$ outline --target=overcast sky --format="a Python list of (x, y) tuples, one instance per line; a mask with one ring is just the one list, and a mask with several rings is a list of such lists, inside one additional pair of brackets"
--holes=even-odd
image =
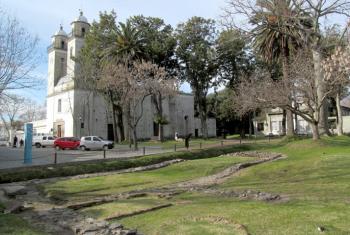
[[(58, 28), (61, 23), (67, 33), (70, 31), (70, 24), (79, 14), (79, 9), (83, 10), (84, 14), (90, 22), (94, 19), (98, 20), (98, 15), (100, 11), (110, 11), (114, 9), (118, 17), (118, 21), (123, 21), (130, 16), (137, 15), (153, 16), (163, 18), (168, 23), (175, 27), (179, 22), (182, 22), (193, 16), (200, 16), (208, 18), (218, 19), (221, 13), (221, 9), (225, 4), (225, 0), (60, 0), (56, 1), (50, 0), (0, 0), (0, 7), (10, 14), (16, 16), (24, 27), (34, 35), (37, 35), (40, 39), (39, 51), (42, 55), (42, 60), (35, 72), (46, 81), (47, 75), (47, 58), (46, 49), (49, 45), (51, 41), (51, 37)], [(43, 103), (46, 97), (46, 83), (40, 88), (40, 92), (31, 90), (24, 93), (41, 103)], [(182, 89), (189, 90), (185, 85)]]

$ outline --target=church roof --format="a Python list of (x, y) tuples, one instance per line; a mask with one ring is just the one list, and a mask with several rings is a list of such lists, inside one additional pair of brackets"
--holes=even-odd
[(80, 11), (80, 15), (73, 21), (76, 22), (81, 22), (88, 23), (88, 21), (86, 17), (84, 16), (82, 11)]
[(55, 32), (57, 33), (54, 34), (54, 36), (65, 36), (66, 38), (67, 34), (63, 29), (62, 25), (61, 25), (59, 30)]

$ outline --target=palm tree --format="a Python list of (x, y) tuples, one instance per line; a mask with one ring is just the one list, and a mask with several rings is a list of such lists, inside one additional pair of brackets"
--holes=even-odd
[(115, 40), (111, 45), (106, 51), (106, 55), (111, 56), (115, 58), (126, 58), (132, 61), (137, 60), (144, 58), (146, 54), (144, 48), (144, 40), (141, 36), (140, 32), (137, 28), (132, 25), (130, 21), (128, 21), (125, 23), (120, 22), (118, 27), (115, 33)]
[[(296, 15), (292, 5), (292, 0), (263, 0), (257, 2), (257, 6), (261, 9), (252, 18), (250, 22), (257, 26), (252, 30), (253, 36), (253, 45), (257, 52), (269, 63), (277, 62), (281, 64), (283, 72), (283, 79), (287, 79), (289, 75), (289, 61), (291, 54), (302, 46), (301, 39), (302, 38), (301, 31), (296, 27), (294, 27), (296, 23), (300, 23), (301, 19)], [(294, 135), (293, 115), (292, 112), (288, 110), (284, 110), (283, 121), (284, 121), (283, 130), (288, 136)], [(287, 118), (287, 131), (286, 133), (285, 121)], [(290, 99), (292, 99), (292, 94), (290, 94)]]

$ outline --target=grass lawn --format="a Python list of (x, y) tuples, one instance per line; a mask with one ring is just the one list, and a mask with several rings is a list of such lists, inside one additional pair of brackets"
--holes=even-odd
[(44, 235), (45, 233), (40, 232), (40, 231), (32, 227), (25, 221), (21, 219), (15, 215), (7, 214), (8, 215), (2, 214), (0, 214), (0, 234), (7, 235)]
[[(130, 227), (136, 227), (146, 234), (239, 234), (243, 231), (230, 232), (232, 225), (237, 223), (245, 226), (249, 234), (320, 234), (316, 227), (321, 226), (326, 228), (325, 234), (341, 235), (350, 234), (350, 138), (346, 137), (340, 138), (327, 138), (315, 143), (311, 140), (307, 140), (261, 147), (266, 151), (282, 152), (288, 155), (287, 159), (257, 166), (244, 170), (239, 176), (233, 177), (218, 188), (237, 190), (252, 189), (283, 194), (289, 197), (289, 201), (281, 203), (270, 203), (254, 201), (247, 201), (230, 198), (220, 198), (197, 194), (187, 194), (179, 196), (178, 200), (190, 201), (190, 203), (124, 219), (120, 221)], [(216, 226), (208, 218), (219, 218), (226, 222)]]
[(112, 194), (161, 186), (192, 179), (213, 174), (229, 166), (241, 162), (250, 161), (253, 159), (233, 157), (216, 157), (218, 158), (205, 159), (189, 161), (156, 170), (144, 172), (133, 173), (112, 175), (107, 176), (82, 179), (74, 179), (57, 182), (53, 184), (44, 185), (44, 191), (49, 195), (56, 198), (65, 199), (70, 201), (79, 200), (77, 201), (85, 200), (92, 197)]
[[(298, 235), (303, 234), (313, 235), (322, 234), (343, 235), (350, 233), (350, 137), (336, 137), (334, 138), (325, 138), (317, 142), (307, 139), (296, 141), (285, 141), (251, 144), (249, 148), (261, 151), (281, 152), (289, 158), (263, 164), (248, 168), (235, 175), (222, 184), (213, 187), (223, 190), (254, 190), (283, 195), (289, 200), (278, 202), (266, 202), (190, 192), (184, 193), (168, 199), (160, 199), (147, 197), (124, 200), (83, 209), (82, 212), (97, 218), (103, 218), (120, 213), (128, 213), (171, 202), (173, 206), (150, 212), (122, 219), (119, 222), (128, 227), (137, 229), (144, 234), (154, 235), (159, 234), (203, 235), (216, 234)], [(153, 171), (80, 179), (60, 181), (52, 184), (42, 185), (43, 189), (50, 195), (71, 201), (85, 200), (94, 196), (105, 195), (139, 189), (154, 188), (213, 174), (239, 162), (249, 161), (253, 159), (241, 158), (218, 157), (205, 159), (188, 161)], [(318, 231), (318, 225), (326, 229), (323, 234)]]

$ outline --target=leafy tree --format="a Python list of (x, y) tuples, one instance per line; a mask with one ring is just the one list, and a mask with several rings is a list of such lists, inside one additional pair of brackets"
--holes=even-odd
[(74, 78), (77, 82), (78, 86), (83, 88), (93, 93), (97, 93), (104, 96), (106, 100), (110, 105), (112, 110), (114, 141), (121, 141), (124, 139), (123, 130), (123, 115), (121, 107), (118, 104), (119, 97), (117, 92), (105, 86), (104, 89), (98, 88), (98, 84), (101, 82), (103, 65), (107, 59), (106, 58), (112, 57), (106, 53), (109, 51), (109, 45), (112, 45), (115, 41), (116, 36), (115, 36), (118, 29), (116, 22), (116, 13), (113, 11), (109, 13), (105, 12), (101, 12), (99, 17), (100, 17), (98, 22), (94, 21), (91, 26), (89, 32), (87, 32), (84, 45), (80, 53), (77, 58), (75, 58), (80, 67), (80, 72), (78, 76)]
[(109, 59), (110, 57), (119, 58), (128, 58), (129, 61), (140, 60), (146, 57), (145, 49), (144, 46), (145, 42), (141, 35), (141, 32), (132, 24), (130, 20), (127, 20), (126, 23), (120, 22), (115, 32), (115, 36), (113, 41), (107, 48), (105, 52), (106, 58)]
[(182, 75), (182, 80), (189, 83), (193, 91), (195, 99), (195, 105), (198, 107), (199, 115), (201, 122), (201, 128), (204, 138), (208, 138), (207, 122), (206, 124), (207, 116), (207, 102), (206, 98), (208, 91), (212, 86), (213, 80), (217, 74), (217, 69), (215, 45), (217, 33), (215, 26), (215, 21), (198, 17), (193, 17), (185, 23), (179, 24), (176, 31), (178, 46), (176, 50), (176, 54), (178, 58)]
[[(146, 17), (142, 16), (135, 16), (129, 19), (129, 20), (134, 27), (137, 28), (140, 33), (141, 38), (143, 38), (144, 42), (144, 51), (146, 55), (145, 57), (152, 62), (162, 67), (167, 71), (168, 77), (167, 79), (172, 79), (172, 77), (176, 76), (178, 66), (177, 61), (174, 55), (175, 51), (176, 44), (176, 40), (173, 34), (173, 29), (170, 24), (165, 24), (164, 20), (159, 18), (151, 17)], [(168, 124), (168, 120), (163, 114), (163, 110), (162, 103), (165, 98), (161, 93), (154, 89), (151, 89), (154, 91), (151, 97), (156, 111), (156, 117), (154, 121), (159, 125), (159, 133), (158, 137), (159, 141), (164, 141), (164, 130), (163, 126)]]
[[(256, 27), (252, 30), (253, 38), (253, 46), (262, 57), (269, 63), (273, 63), (276, 61), (280, 63), (282, 68), (283, 79), (288, 80), (289, 72), (289, 64), (290, 56), (298, 50), (302, 45), (301, 39), (302, 37), (302, 33), (299, 29), (294, 27), (300, 20), (297, 15), (292, 3), (290, 0), (264, 0), (257, 3), (261, 8), (251, 18), (251, 22)], [(284, 110), (283, 121), (284, 132), (289, 136), (294, 135), (293, 115), (290, 110)], [(293, 94), (285, 94), (288, 95), (292, 104)], [(287, 129), (285, 124), (287, 121)]]
[(246, 75), (251, 73), (254, 67), (253, 63), (253, 58), (251, 54), (247, 45), (247, 39), (240, 31), (233, 29), (229, 29), (221, 32), (217, 40), (217, 48), (219, 71), (219, 76), (223, 79), (228, 82), (227, 86), (233, 88), (239, 81), (242, 77)]

